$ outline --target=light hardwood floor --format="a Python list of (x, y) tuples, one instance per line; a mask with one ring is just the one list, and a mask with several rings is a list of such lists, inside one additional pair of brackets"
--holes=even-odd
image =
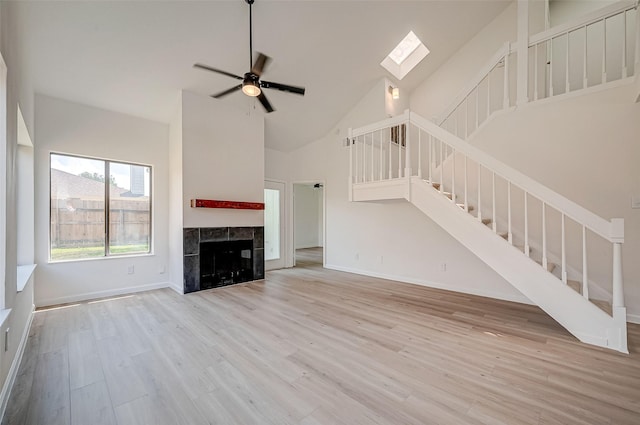
[(323, 247), (314, 247), (312, 248), (308, 248), (296, 249), (295, 253), (296, 263), (296, 267), (305, 267), (322, 266), (323, 262)]
[(511, 425), (574, 424), (640, 424), (640, 326), (629, 326), (629, 356), (581, 344), (535, 307), (458, 294), (326, 270), (313, 266), (269, 272), (265, 281), (220, 288), (182, 296), (167, 289), (36, 312), (26, 351), (3, 424), (123, 424), (261, 424), (344, 424), (507, 424)]

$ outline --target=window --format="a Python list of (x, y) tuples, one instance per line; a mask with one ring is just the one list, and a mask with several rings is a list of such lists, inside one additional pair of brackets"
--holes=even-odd
[(142, 165), (57, 154), (50, 155), (50, 261), (58, 261), (97, 258), (108, 256), (150, 253), (151, 244), (151, 167)]

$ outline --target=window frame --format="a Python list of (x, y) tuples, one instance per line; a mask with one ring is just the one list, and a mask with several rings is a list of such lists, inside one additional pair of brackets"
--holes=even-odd
[[(107, 259), (145, 256), (154, 255), (154, 223), (153, 216), (154, 212), (153, 201), (154, 197), (153, 192), (153, 166), (149, 164), (113, 159), (107, 159), (98, 157), (67, 153), (56, 151), (49, 151), (49, 202), (48, 263), (61, 263), (81, 261), (98, 261)], [(64, 156), (74, 158), (100, 161), (104, 162), (105, 181), (104, 184), (105, 189), (104, 196), (105, 205), (104, 212), (104, 254), (98, 257), (69, 259), (52, 259), (52, 188), (51, 184), (52, 180), (52, 155)], [(110, 186), (108, 183), (110, 180), (110, 163), (145, 167), (149, 168), (149, 247), (147, 252), (121, 253), (114, 254), (110, 253)]]

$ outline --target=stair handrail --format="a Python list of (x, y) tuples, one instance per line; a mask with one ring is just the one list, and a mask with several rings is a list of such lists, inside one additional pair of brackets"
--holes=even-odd
[(579, 205), (522, 173), (498, 160), (432, 122), (413, 112), (410, 112), (410, 122), (428, 133), (450, 145), (458, 152), (477, 162), (506, 180), (511, 182), (525, 191), (536, 197), (546, 204), (563, 213), (573, 220), (585, 226), (611, 243), (624, 243), (624, 219), (617, 219), (607, 220)]
[(474, 77), (470, 79), (466, 86), (460, 92), (449, 105), (434, 121), (440, 126), (471, 94), (489, 74), (492, 70), (512, 52), (512, 44), (509, 42), (505, 42), (494, 54), (480, 69)]
[(571, 21), (555, 26), (531, 36), (529, 40), (529, 46), (533, 46), (540, 43), (589, 25), (627, 11), (638, 7), (637, 1), (633, 0), (623, 0), (601, 8), (571, 20)]

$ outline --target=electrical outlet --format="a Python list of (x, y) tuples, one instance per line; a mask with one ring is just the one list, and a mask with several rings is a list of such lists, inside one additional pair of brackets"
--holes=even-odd
[(355, 259), (356, 261), (359, 260), (359, 253), (355, 253)]
[(445, 263), (441, 263), (440, 266), (440, 271), (445, 272), (446, 272), (447, 268), (447, 264)]
[(164, 274), (166, 272), (166, 268), (165, 265), (161, 265), (159, 269), (159, 274)]
[(378, 259), (379, 263), (382, 264), (383, 264), (383, 256), (379, 256)]
[(134, 274), (135, 268), (134, 270), (134, 265), (130, 265), (129, 267), (128, 265), (128, 271), (127, 269), (128, 274)]
[(634, 209), (640, 209), (640, 196), (632, 196), (631, 208)]

